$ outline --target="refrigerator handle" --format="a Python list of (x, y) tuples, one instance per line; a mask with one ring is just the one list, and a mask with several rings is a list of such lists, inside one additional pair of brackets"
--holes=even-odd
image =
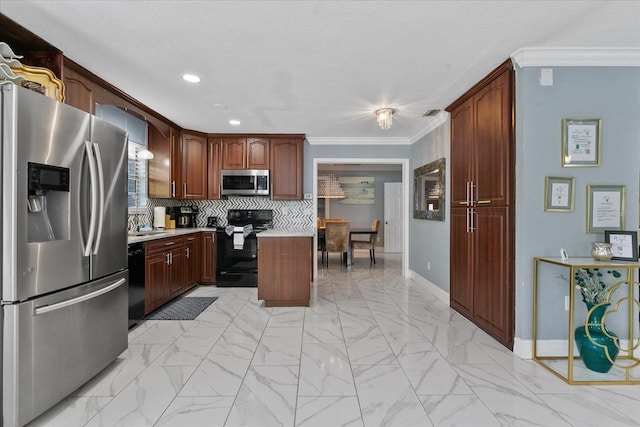
[(41, 306), (34, 309), (34, 316), (36, 316), (61, 309), (69, 306), (84, 302), (88, 300), (92, 299), (109, 292), (120, 286), (126, 282), (126, 278), (122, 278), (108, 286), (85, 295), (84, 295), (54, 304)]
[(88, 235), (86, 245), (84, 249), (84, 257), (90, 256), (94, 240), (96, 225), (97, 201), (97, 184), (96, 169), (91, 142), (89, 141), (85, 141), (85, 151), (88, 161), (90, 180), (91, 184), (90, 201), (91, 210), (90, 215), (90, 219)]
[(98, 253), (99, 248), (101, 241), (103, 228), (105, 203), (104, 200), (104, 185), (105, 187), (103, 169), (99, 145), (96, 143), (92, 143), (95, 151), (95, 157), (97, 169), (98, 181), (98, 207), (97, 211), (98, 217), (98, 221), (96, 235), (93, 252), (94, 255)]

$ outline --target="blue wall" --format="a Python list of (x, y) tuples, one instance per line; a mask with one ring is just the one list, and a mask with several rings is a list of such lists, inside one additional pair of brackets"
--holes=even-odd
[[(530, 340), (532, 336), (532, 282), (533, 258), (537, 256), (558, 257), (560, 248), (566, 248), (570, 256), (590, 256), (591, 242), (604, 240), (603, 234), (586, 234), (586, 185), (611, 184), (626, 186), (626, 230), (638, 230), (639, 168), (640, 150), (640, 67), (553, 67), (553, 86), (539, 86), (540, 67), (528, 67), (516, 70), (516, 305), (516, 337)], [(602, 118), (602, 157), (600, 167), (561, 167), (561, 122), (563, 118)], [(575, 207), (572, 213), (544, 212), (544, 185), (546, 176), (575, 177)], [(568, 292), (568, 283), (557, 277), (563, 273), (555, 271), (548, 274), (556, 283), (545, 291), (540, 311), (552, 324), (556, 322), (556, 335), (545, 338), (566, 339), (566, 328), (559, 326), (566, 322), (567, 314), (564, 310), (564, 297)], [(576, 290), (578, 305), (583, 305)]]
[[(450, 202), (449, 198), (450, 194), (450, 123), (448, 119), (447, 121), (412, 145), (411, 158), (411, 176), (413, 176), (413, 170), (417, 168), (440, 158), (446, 158), (446, 194), (445, 221), (438, 221), (415, 219), (411, 216), (409, 233), (410, 237), (409, 256), (409, 268), (448, 293), (450, 289), (450, 264), (449, 260), (450, 244)], [(412, 179), (410, 194), (413, 198), (414, 183)], [(427, 268), (430, 262), (430, 269)]]

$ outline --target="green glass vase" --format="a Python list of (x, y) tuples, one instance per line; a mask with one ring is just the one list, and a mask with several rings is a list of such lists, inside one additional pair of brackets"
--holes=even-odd
[[(602, 322), (603, 316), (610, 304), (601, 304), (591, 311), (595, 304), (587, 302), (585, 302), (589, 311), (587, 320), (588, 335), (584, 325), (575, 329), (574, 336), (576, 345), (580, 355), (586, 367), (591, 370), (596, 372), (605, 373), (609, 371), (616, 359), (619, 352), (619, 339), (616, 334), (608, 330)], [(606, 351), (608, 351), (609, 357), (607, 357)]]

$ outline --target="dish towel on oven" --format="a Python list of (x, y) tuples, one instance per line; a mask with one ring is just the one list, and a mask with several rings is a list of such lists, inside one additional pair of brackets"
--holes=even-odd
[(244, 248), (244, 239), (252, 232), (253, 228), (251, 224), (248, 224), (243, 227), (229, 226), (225, 227), (225, 231), (229, 236), (233, 236), (233, 244), (235, 250), (240, 250)]

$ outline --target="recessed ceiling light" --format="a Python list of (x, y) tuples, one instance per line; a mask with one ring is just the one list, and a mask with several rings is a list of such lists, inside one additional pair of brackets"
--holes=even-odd
[(231, 119), (233, 120), (229, 120), (229, 122), (230, 124), (235, 126), (240, 125), (240, 121), (239, 120)]
[(200, 78), (198, 76), (191, 74), (185, 74), (181, 77), (186, 81), (192, 83), (196, 83), (200, 82)]
[(217, 103), (213, 105), (213, 108), (218, 109), (227, 109), (227, 105), (219, 103)]

